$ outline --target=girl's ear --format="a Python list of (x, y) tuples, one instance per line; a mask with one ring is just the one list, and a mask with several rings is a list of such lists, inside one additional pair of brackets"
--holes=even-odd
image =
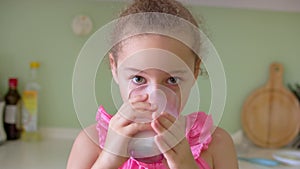
[(114, 80), (118, 85), (118, 81), (117, 68), (117, 63), (115, 59), (115, 58), (112, 53), (109, 53), (109, 58), (110, 64), (112, 75), (114, 79)]
[(195, 64), (194, 75), (195, 79), (197, 79), (199, 75), (200, 72), (201, 74), (200, 69), (201, 59), (196, 59)]

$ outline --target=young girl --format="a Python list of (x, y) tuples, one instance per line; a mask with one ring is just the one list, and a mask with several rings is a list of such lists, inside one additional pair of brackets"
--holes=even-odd
[[(238, 169), (236, 154), (233, 143), (229, 134), (221, 128), (213, 128), (211, 117), (202, 112), (193, 113), (184, 117), (180, 115), (193, 85), (198, 77), (201, 60), (195, 52), (199, 49), (200, 41), (191, 31), (180, 30), (180, 24), (169, 24), (168, 19), (161, 17), (154, 17), (160, 15), (144, 15), (143, 20), (131, 19), (118, 23), (113, 38), (124, 38), (110, 50), (109, 56), (111, 69), (114, 80), (119, 86), (121, 95), (124, 103), (114, 116), (109, 115), (101, 105), (98, 111), (97, 123), (83, 130), (75, 140), (68, 162), (68, 169), (144, 169)], [(188, 10), (175, 0), (136, 0), (119, 16), (124, 17), (140, 13), (160, 13), (178, 17), (198, 27), (197, 23)], [(141, 158), (133, 158), (129, 152), (130, 146), (130, 140), (145, 131), (151, 131), (155, 146), (147, 151), (149, 152), (157, 148), (161, 154), (154, 154)], [(147, 33), (127, 37), (126, 32), (133, 32), (144, 27), (149, 27), (167, 30), (182, 34), (191, 42), (193, 50), (190, 49), (188, 44), (181, 42), (174, 38), (154, 33)], [(175, 110), (166, 108), (161, 111), (159, 106), (164, 100), (166, 104), (179, 105)], [(148, 91), (158, 91), (166, 92), (166, 98), (161, 97), (159, 92), (153, 95)], [(152, 97), (160, 98), (155, 103), (150, 101)]]

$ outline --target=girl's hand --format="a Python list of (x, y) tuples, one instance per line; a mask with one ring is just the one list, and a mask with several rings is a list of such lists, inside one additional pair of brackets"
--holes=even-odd
[[(116, 114), (112, 118), (109, 123), (109, 127), (105, 143), (103, 152), (101, 154), (113, 164), (116, 164), (116, 166), (121, 166), (129, 157), (127, 149), (128, 149), (128, 143), (133, 136), (139, 132), (147, 130), (152, 130), (150, 123), (152, 119), (152, 112), (156, 111), (157, 107), (149, 103), (145, 102), (149, 96), (145, 95), (138, 95), (130, 98), (128, 102), (123, 104)], [(146, 120), (147, 118), (149, 122), (141, 121), (141, 119)]]
[(155, 138), (156, 143), (161, 152), (163, 152), (167, 164), (170, 169), (199, 169), (195, 161), (191, 151), (187, 140), (185, 136), (185, 119), (183, 116), (179, 116), (177, 119), (169, 114), (164, 112), (156, 119), (152, 121), (151, 125), (154, 131), (158, 134)]

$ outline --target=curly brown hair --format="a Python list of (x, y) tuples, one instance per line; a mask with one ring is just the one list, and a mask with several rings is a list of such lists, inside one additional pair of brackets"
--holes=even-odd
[(179, 2), (175, 0), (134, 0), (134, 2), (123, 11), (120, 15), (120, 17), (128, 16), (128, 15), (137, 13), (150, 12), (157, 12), (161, 13), (170, 14), (184, 19), (190, 22), (196, 26), (198, 27), (198, 24), (188, 9), (186, 8)]
[[(151, 28), (158, 30), (173, 30), (176, 34), (176, 32), (181, 32), (184, 36), (188, 36), (193, 42), (193, 49), (200, 49), (200, 38), (199, 34), (195, 34), (195, 31), (184, 30), (184, 28), (179, 26), (183, 22), (178, 20), (181, 19), (195, 26), (193, 27), (200, 28), (197, 22), (189, 10), (185, 7), (179, 2), (175, 0), (135, 0), (120, 13), (119, 18), (127, 18), (117, 22), (114, 29), (112, 33), (112, 41), (119, 43), (115, 43), (110, 51), (111, 54), (116, 58), (118, 54), (125, 42), (125, 39), (130, 38), (129, 34), (134, 34), (135, 31), (138, 32), (143, 29), (151, 30)], [(144, 17), (136, 17), (133, 19), (129, 17), (135, 14), (145, 14), (143, 13), (151, 14)], [(160, 15), (165, 13), (166, 17)], [(176, 16), (170, 19), (171, 18), (167, 16)], [(195, 54), (196, 58), (199, 59), (199, 57)], [(176, 20), (178, 21), (169, 21), (171, 20)], [(180, 18), (178, 19), (173, 19), (175, 18)]]

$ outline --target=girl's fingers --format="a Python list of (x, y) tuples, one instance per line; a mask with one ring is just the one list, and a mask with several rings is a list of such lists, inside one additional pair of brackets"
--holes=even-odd
[(176, 119), (173, 117), (169, 117), (169, 115), (168, 114), (164, 112), (160, 114), (156, 112), (152, 114), (152, 120), (153, 118), (152, 124), (151, 124), (153, 128), (156, 132), (156, 133), (160, 134), (167, 130), (172, 126)]
[(170, 145), (165, 141), (165, 139), (162, 135), (158, 135), (154, 137), (155, 142), (158, 148), (165, 156), (169, 154), (173, 154), (175, 153), (172, 148), (174, 147)]
[(164, 141), (167, 146), (168, 144), (168, 149), (163, 152), (165, 152), (172, 149), (177, 146), (177, 144), (182, 140), (178, 140), (175, 135), (172, 135), (174, 134), (168, 131), (167, 131), (165, 132), (164, 133), (164, 134), (158, 136), (162, 139), (160, 140), (163, 140)]
[(186, 130), (186, 118), (183, 116), (179, 116), (173, 124), (169, 129), (169, 130), (177, 139), (178, 140), (180, 141), (185, 138)]
[(185, 139), (185, 118), (182, 116), (180, 116), (174, 121), (175, 118), (172, 116), (167, 116), (164, 114), (150, 124), (153, 129), (158, 135), (155, 137), (157, 146), (158, 146), (161, 152), (165, 153), (171, 151), (171, 153), (176, 151), (179, 147), (181, 142)]
[(152, 121), (152, 114), (156, 109), (156, 107), (146, 102), (148, 95), (140, 95), (134, 97), (130, 99), (130, 102), (127, 102), (122, 105), (117, 113), (112, 117), (110, 121), (105, 144), (105, 150), (117, 155), (121, 156), (128, 157), (128, 144), (131, 139), (135, 135), (139, 132), (147, 130), (152, 130), (150, 121)]
[(148, 95), (146, 94), (142, 95), (137, 95), (130, 98), (129, 98), (128, 102), (129, 100), (129, 103), (140, 102), (146, 101), (148, 99)]
[(171, 115), (166, 113), (162, 113), (162, 115), (156, 119), (152, 121), (151, 125), (155, 132), (159, 134), (163, 134), (167, 131), (174, 135), (178, 140), (183, 139), (181, 138), (185, 137), (185, 117), (183, 116), (179, 116), (177, 119)]
[(163, 134), (164, 132), (168, 131), (168, 129), (174, 124), (171, 121), (166, 118), (162, 116), (160, 116), (160, 117), (154, 120), (153, 120), (151, 124), (155, 132), (159, 134)]
[(128, 136), (131, 137), (132, 137), (139, 132), (143, 131), (150, 130), (152, 129), (150, 123), (132, 123), (128, 125), (129, 126), (124, 127), (124, 132), (127, 133)]
[(107, 131), (105, 146), (104, 145), (105, 150), (109, 152), (119, 156), (128, 157), (128, 144), (134, 135), (141, 131), (150, 130), (152, 129), (150, 123), (135, 123), (122, 117), (121, 115), (117, 114), (111, 119), (111, 120), (109, 124), (108, 133)]
[[(181, 165), (183, 161), (185, 161), (189, 159), (193, 159), (193, 156), (188, 143), (186, 139), (184, 139), (178, 143), (175, 147), (171, 147), (169, 146), (164, 138), (160, 136), (155, 136), (154, 141), (155, 139), (156, 144), (159, 149), (163, 154), (166, 161), (164, 162), (163, 163), (170, 168), (176, 168), (180, 168), (182, 167), (177, 167)], [(187, 162), (190, 164), (193, 162)]]
[(110, 121), (109, 125), (110, 123), (110, 125), (115, 124), (119, 125), (117, 126), (121, 126), (123, 127), (129, 125), (132, 121), (131, 122), (128, 118), (124, 118), (119, 112), (115, 114)]
[[(176, 131), (166, 129), (157, 121), (151, 123), (151, 127), (153, 128), (156, 133), (161, 133), (156, 136), (159, 141), (161, 141), (162, 142), (157, 142), (157, 144), (161, 144), (160, 147), (161, 152), (165, 152), (168, 151), (173, 148), (183, 139), (178, 136), (180, 135), (176, 133), (178, 132)], [(154, 128), (153, 126), (154, 124)]]
[(151, 113), (153, 112), (149, 111), (137, 111), (133, 110), (130, 112), (125, 112), (121, 113), (121, 116), (125, 119), (131, 122), (142, 123), (151, 122), (152, 118), (151, 120)]
[(176, 121), (176, 118), (170, 114), (166, 112), (163, 112), (161, 115), (165, 117), (167, 119), (173, 123)]
[[(151, 130), (152, 128), (150, 124), (150, 123), (152, 119), (152, 112), (143, 110), (139, 111), (134, 110), (131, 106), (131, 104), (127, 102), (123, 104), (116, 115), (114, 115), (112, 119), (110, 124), (112, 125), (111, 127), (117, 130), (122, 130), (122, 132), (126, 133), (125, 135), (131, 136), (135, 134), (140, 131), (147, 130)], [(143, 105), (143, 103), (140, 104)]]
[(129, 99), (129, 102), (124, 103), (121, 107), (118, 112), (124, 118), (130, 121), (137, 122), (150, 122), (152, 119), (152, 113), (156, 111), (157, 110), (157, 106), (153, 104), (146, 102), (148, 95), (138, 95)]
[(107, 132), (106, 139), (104, 146), (104, 150), (111, 153), (119, 156), (128, 157), (127, 150), (128, 144), (130, 140), (130, 137), (126, 136), (122, 129), (120, 128), (109, 127)]
[(110, 126), (109, 127), (115, 130), (121, 130), (123, 131), (119, 133), (125, 133), (122, 135), (126, 135), (131, 136), (131, 135), (137, 133), (135, 132), (146, 130), (152, 130), (151, 123), (144, 122), (140, 123), (134, 122), (123, 117), (123, 116), (115, 114), (116, 118), (114, 116), (111, 120)]
[(149, 111), (153, 112), (157, 110), (157, 105), (146, 102), (134, 102), (136, 103), (131, 103), (132, 109), (136, 110), (137, 111)]
[(146, 102), (148, 98), (148, 95), (147, 94), (143, 94), (141, 95), (137, 95), (129, 98), (128, 101), (131, 105), (132, 104), (138, 102)]
[[(132, 123), (124, 127), (121, 127), (116, 124), (113, 125), (113, 127), (109, 127), (108, 130), (106, 137), (105, 145), (104, 146), (105, 150), (109, 152), (119, 156), (128, 157), (128, 145), (133, 136), (137, 134), (138, 132), (147, 130), (151, 130), (151, 128), (150, 123)], [(113, 121), (116, 123), (119, 121)]]
[[(148, 110), (140, 109), (134, 109), (130, 103), (124, 103), (119, 110), (117, 114), (119, 114), (123, 118), (127, 120), (127, 125), (128, 123), (129, 122), (150, 122), (152, 119), (152, 111)], [(144, 104), (142, 103), (138, 106), (147, 106), (147, 104)]]
[(120, 108), (116, 115), (115, 114), (113, 118), (115, 118), (115, 115), (117, 120), (118, 118), (118, 120), (121, 124), (119, 125), (123, 126), (126, 126), (131, 123), (133, 122), (136, 117), (136, 114), (129, 103), (124, 103)]
[(137, 111), (152, 111), (152, 112), (156, 111), (158, 107), (157, 106), (157, 105), (149, 103), (150, 102), (146, 102), (147, 98), (148, 100), (148, 95), (146, 94), (144, 95), (138, 95), (133, 97), (129, 99), (129, 103), (131, 104), (132, 109), (136, 110)]

